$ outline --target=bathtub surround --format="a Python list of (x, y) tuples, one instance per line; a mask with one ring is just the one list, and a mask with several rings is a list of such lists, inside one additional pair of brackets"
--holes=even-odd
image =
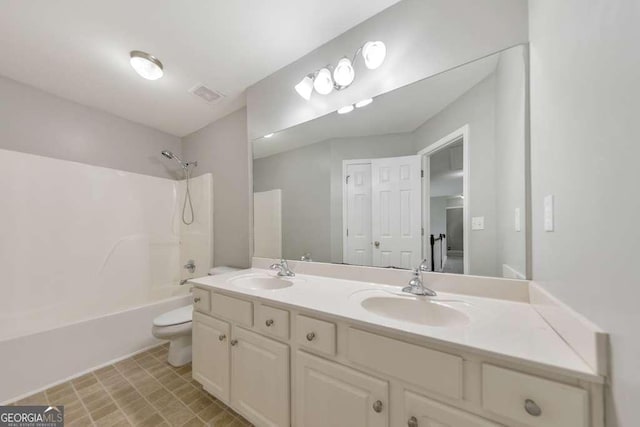
[[(607, 391), (607, 427), (636, 426), (640, 417), (640, 341), (638, 337), (639, 314), (638, 303), (640, 296), (638, 265), (640, 229), (636, 226), (640, 204), (638, 194), (640, 146), (637, 142), (637, 117), (640, 106), (638, 83), (640, 60), (637, 42), (640, 38), (640, 7), (636, 0), (620, 0), (585, 2), (577, 0), (531, 0), (530, 5), (531, 68), (531, 146), (533, 237), (533, 278), (554, 295), (610, 333), (611, 368), (611, 386)], [(556, 207), (554, 232), (544, 232), (543, 198), (553, 194)]]
[[(0, 401), (45, 386), (158, 342), (151, 335), (152, 320), (161, 313), (189, 303), (188, 287), (179, 285), (181, 279), (206, 275), (212, 263), (212, 177), (207, 173), (192, 180), (192, 193), (196, 222), (188, 227), (180, 223), (181, 205), (185, 189), (184, 182), (0, 149), (0, 192), (3, 198), (3, 220), (0, 224), (0, 267), (5, 279), (0, 291), (0, 354), (11, 355), (13, 361), (0, 365)], [(190, 275), (182, 267), (189, 258), (195, 261), (196, 271)], [(49, 357), (41, 358), (45, 350)]]
[(183, 138), (183, 158), (198, 160), (198, 167), (193, 170), (194, 178), (204, 173), (213, 173), (215, 199), (214, 232), (216, 237), (214, 243), (214, 262), (216, 266), (224, 265), (238, 267), (248, 267), (250, 263), (250, 243), (249, 239), (250, 217), (250, 193), (246, 192), (250, 185), (249, 175), (251, 170), (249, 145), (247, 141), (246, 110), (243, 108)]
[(248, 422), (221, 402), (208, 394), (196, 383), (191, 379), (191, 366), (187, 365), (180, 368), (173, 368), (165, 362), (168, 348), (165, 343), (134, 355), (22, 399), (13, 403), (17, 405), (32, 405), (65, 404), (65, 425), (76, 426), (113, 425), (124, 426), (153, 427), (173, 425), (198, 426), (210, 423), (216, 426), (233, 427), (249, 426)]
[(181, 153), (181, 142), (180, 138), (108, 113), (67, 100), (7, 78), (0, 76), (0, 149), (12, 150), (148, 175), (173, 179), (183, 179), (174, 166), (167, 163), (158, 155), (163, 148), (177, 153)]

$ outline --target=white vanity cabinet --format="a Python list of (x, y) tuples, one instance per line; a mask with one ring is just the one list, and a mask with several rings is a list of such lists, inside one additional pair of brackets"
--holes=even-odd
[(296, 359), (297, 364), (295, 389), (296, 393), (295, 418), (297, 427), (350, 427), (357, 426), (384, 427), (389, 425), (389, 386), (388, 382), (335, 363), (320, 358), (306, 353), (302, 351), (298, 351)]
[(231, 406), (238, 409), (257, 425), (272, 426), (290, 426), (290, 420), (289, 387), (290, 383), (289, 374), (290, 370), (289, 351), (289, 346), (239, 327), (234, 329), (231, 353)]
[(602, 385), (519, 361), (506, 361), (499, 357), (431, 343), (421, 337), (409, 336), (290, 306), (273, 301), (201, 287), (197, 289), (198, 303), (194, 305), (193, 330), (193, 377), (207, 390), (257, 426), (280, 427), (434, 427), (603, 427)]
[(230, 362), (230, 352), (229, 347), (230, 335), (230, 324), (200, 313), (195, 312), (193, 316), (192, 329), (192, 374), (194, 379), (203, 385), (205, 389), (225, 403), (229, 401), (230, 393), (230, 374), (229, 370)]

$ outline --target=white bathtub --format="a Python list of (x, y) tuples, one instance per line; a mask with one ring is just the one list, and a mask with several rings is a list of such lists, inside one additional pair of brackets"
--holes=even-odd
[(191, 303), (191, 295), (187, 294), (173, 297), (117, 312), (57, 327), (44, 331), (0, 341), (0, 402), (7, 403), (67, 380), (160, 343), (151, 333), (152, 319), (162, 313)]

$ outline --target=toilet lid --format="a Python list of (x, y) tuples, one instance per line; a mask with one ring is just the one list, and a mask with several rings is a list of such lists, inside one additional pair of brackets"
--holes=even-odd
[(165, 313), (157, 317), (153, 321), (153, 326), (170, 326), (190, 322), (192, 321), (192, 315), (193, 307), (192, 305), (188, 305)]

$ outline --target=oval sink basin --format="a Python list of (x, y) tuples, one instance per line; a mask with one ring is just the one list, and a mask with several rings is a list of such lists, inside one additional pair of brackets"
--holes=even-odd
[(240, 277), (231, 280), (231, 283), (236, 286), (241, 288), (255, 290), (273, 290), (285, 288), (292, 286), (293, 282), (285, 278), (281, 278), (264, 276), (246, 276)]
[(364, 299), (360, 305), (366, 310), (377, 315), (397, 320), (409, 322), (422, 325), (438, 327), (446, 327), (463, 326), (469, 323), (470, 319), (467, 315), (456, 309), (441, 303), (428, 300), (415, 298), (393, 297), (376, 296)]

